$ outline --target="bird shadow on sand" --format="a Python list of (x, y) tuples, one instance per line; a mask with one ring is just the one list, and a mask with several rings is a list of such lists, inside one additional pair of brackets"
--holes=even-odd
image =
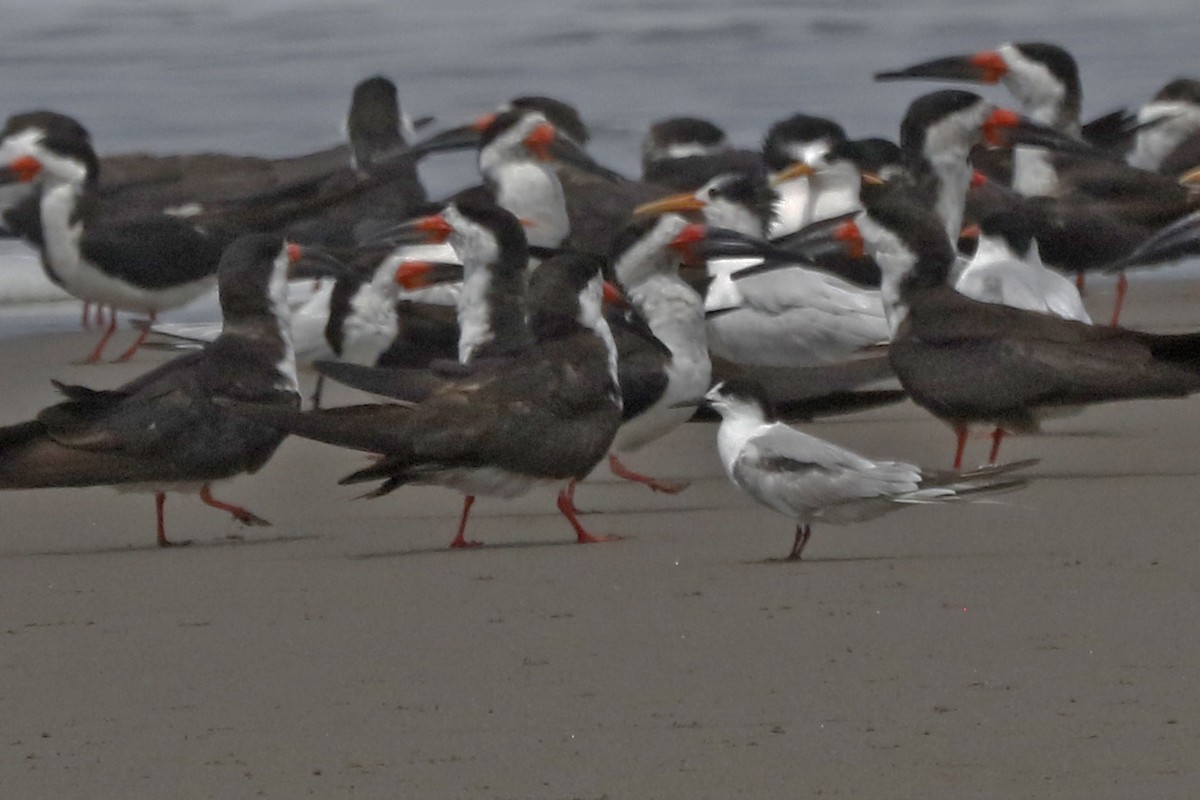
[(0, 553), (0, 558), (27, 557), (63, 557), (163, 551), (170, 552), (182, 552), (223, 548), (248, 547), (291, 543), (315, 540), (322, 538), (319, 534), (281, 534), (276, 536), (248, 538), (236, 535), (215, 539), (191, 540), (181, 540), (171, 547), (161, 548), (156, 543), (119, 545), (114, 545), (74, 550), (21, 552)]
[[(481, 553), (500, 550), (526, 550), (563, 547), (576, 547), (580, 544), (572, 539), (545, 541), (485, 543), (476, 547), (452, 549), (445, 545), (397, 550), (347, 554), (347, 560), (367, 560), (437, 555), (452, 555), (456, 557), (470, 557), (463, 555), (469, 553)], [(596, 543), (603, 545), (617, 545), (634, 537), (620, 535), (614, 540)]]
[(799, 560), (790, 560), (785, 557), (771, 557), (755, 560), (746, 560), (738, 563), (747, 566), (790, 566), (801, 569), (804, 565), (869, 563), (876, 562), (901, 562), (956, 561), (1028, 558), (1031, 553), (991, 552), (980, 553), (934, 554), (881, 555), (805, 557)]

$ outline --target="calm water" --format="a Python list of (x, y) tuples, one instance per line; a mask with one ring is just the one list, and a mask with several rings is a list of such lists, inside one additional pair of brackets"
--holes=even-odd
[[(90, 128), (101, 152), (215, 150), (288, 155), (336, 142), (352, 84), (371, 73), (383, 73), (397, 81), (405, 108), (417, 116), (431, 114), (450, 124), (519, 93), (546, 93), (577, 103), (596, 132), (594, 150), (602, 160), (629, 173), (637, 170), (639, 137), (652, 120), (685, 112), (713, 118), (740, 144), (753, 145), (770, 121), (800, 110), (835, 115), (853, 135), (892, 135), (907, 103), (931, 84), (873, 84), (872, 72), (940, 54), (971, 51), (1011, 40), (1046, 40), (1066, 45), (1081, 62), (1087, 116), (1142, 102), (1167, 80), (1181, 74), (1200, 74), (1196, 42), (1200, 19), (1195, 0), (1068, 2), (1057, 0), (974, 3), (933, 0), (901, 4), (867, 0), (788, 2), (784, 0), (511, 0), (501, 2), (212, 0), (175, 3), (140, 0), (1, 0), (0, 59), (4, 74), (0, 102), (4, 114), (44, 106), (76, 115)], [(424, 172), (433, 192), (449, 190), (469, 176), (469, 157), (439, 157)], [(5, 264), (21, 261), (0, 249), (0, 296), (5, 295)], [(984, 91), (1007, 103), (1002, 88)]]

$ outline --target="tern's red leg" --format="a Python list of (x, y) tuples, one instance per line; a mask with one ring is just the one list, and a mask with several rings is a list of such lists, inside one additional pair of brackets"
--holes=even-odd
[(156, 313), (152, 310), (149, 314), (149, 320), (150, 324), (143, 328), (133, 343), (127, 350), (114, 360), (114, 363), (123, 363), (130, 360), (144, 341), (149, 333), (150, 327), (156, 320)]
[(464, 536), (470, 510), (475, 500), (475, 495), (466, 495), (464, 498), (463, 508), (459, 527), (455, 539), (449, 544), (450, 548), (469, 548), (481, 546), (481, 542), (466, 540)]
[(968, 427), (964, 424), (956, 424), (954, 428), (956, 436), (956, 450), (954, 462), (954, 469), (961, 469), (963, 457), (968, 435)]
[(117, 321), (115, 310), (110, 318), (110, 322), (92, 352), (86, 357), (82, 363), (87, 364), (94, 364), (98, 362), (106, 345), (116, 331)]
[(811, 537), (811, 527), (807, 524), (802, 525), (797, 525), (796, 529), (794, 542), (791, 550), (787, 558), (790, 561), (796, 561), (801, 560), (802, 552)]
[(1124, 271), (1121, 271), (1118, 278), (1115, 303), (1111, 322), (1111, 326), (1117, 326), (1122, 308), (1128, 284), (1128, 280)]
[(1082, 294), (1085, 292), (1085, 273), (1081, 270), (1076, 272), (1076, 277), (1075, 282), (1077, 290)]
[(597, 536), (586, 531), (578, 519), (573, 499), (576, 481), (572, 480), (564, 490), (560, 491), (557, 501), (558, 509), (567, 519), (573, 527), (577, 535), (577, 542), (581, 544), (605, 542), (617, 540), (621, 537), (615, 535)]
[(676, 494), (688, 487), (689, 482), (685, 481), (674, 482), (661, 480), (635, 472), (624, 465), (615, 454), (609, 454), (609, 466), (613, 474), (626, 480), (647, 485), (652, 491), (670, 494)]
[(989, 464), (995, 464), (997, 459), (1001, 443), (1006, 433), (1002, 427), (996, 427), (992, 434), (992, 444), (989, 455)]
[(220, 501), (213, 497), (211, 493), (211, 484), (205, 483), (200, 492), (200, 499), (207, 505), (228, 512), (244, 525), (255, 526), (271, 526), (270, 522), (256, 515), (244, 508)]

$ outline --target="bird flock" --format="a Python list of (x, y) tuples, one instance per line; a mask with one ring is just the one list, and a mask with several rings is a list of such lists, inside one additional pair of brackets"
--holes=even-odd
[[(402, 115), (392, 81), (373, 76), (354, 88), (344, 145), (283, 160), (222, 155), (98, 156), (81, 122), (46, 109), (12, 115), (0, 135), (0, 224), (38, 250), (48, 278), (84, 303), (82, 322), (103, 332), (83, 361), (101, 363), (122, 311), (150, 317), (117, 361), (131, 360), (147, 342), (188, 351), (112, 391), (55, 383), (64, 398), (30, 420), (0, 428), (0, 489), (106, 485), (155, 494), (158, 545), (170, 546), (163, 514), (167, 492), (190, 492), (247, 525), (270, 524), (250, 511), (214, 498), (212, 484), (263, 468), (288, 434), (362, 452), (371, 460), (340, 483), (371, 485), (364, 497), (380, 497), (408, 484), (448, 486), (465, 496), (451, 549), (479, 546), (465, 534), (476, 496), (515, 497), (540, 484), (558, 487), (557, 506), (581, 544), (612, 540), (587, 530), (574, 503), (575, 488), (600, 464), (657, 492), (678, 493), (688, 484), (637, 473), (623, 459), (685, 423), (716, 423), (716, 452), (731, 482), (796, 525), (789, 559), (800, 559), (816, 523), (853, 524), (908, 505), (973, 500), (1026, 486), (1030, 461), (999, 463), (1004, 436), (1039, 431), (1042, 420), (1110, 400), (1185, 396), (1200, 389), (1200, 333), (1158, 335), (1118, 326), (1128, 270), (1200, 253), (1200, 81), (1177, 77), (1141, 108), (1082, 123), (1079, 69), (1068, 51), (1051, 43), (1014, 43), (877, 73), (877, 80), (1004, 84), (1018, 107), (1000, 108), (970, 90), (941, 88), (912, 100), (897, 139), (853, 139), (832, 119), (801, 112), (770, 125), (759, 149), (737, 149), (706, 119), (679, 116), (653, 123), (643, 141), (641, 178), (622, 176), (588, 155), (588, 128), (576, 108), (553, 98), (524, 95), (441, 131)], [(906, 398), (946, 423), (956, 435), (953, 469), (931, 470), (900, 461), (874, 461), (790, 425), (829, 413), (849, 413)], [(450, 150), (475, 150), (481, 183), (432, 201), (420, 183), (420, 160)], [(1092, 322), (1081, 300), (1085, 272), (1119, 273), (1117, 304), (1107, 325)], [(220, 291), (221, 325), (156, 325), (156, 314), (190, 302), (215, 287)], [(323, 407), (326, 378), (376, 396), (360, 405)], [(971, 427), (992, 432), (987, 465), (962, 469)], [(306, 367), (319, 376), (306, 404), (297, 374)]]

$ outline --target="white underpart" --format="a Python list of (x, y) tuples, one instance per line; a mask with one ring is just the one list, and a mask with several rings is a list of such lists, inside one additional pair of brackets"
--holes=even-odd
[(1138, 123), (1151, 123), (1137, 132), (1134, 146), (1127, 161), (1131, 166), (1157, 172), (1165, 158), (1169, 155), (1185, 140), (1200, 130), (1200, 107), (1186, 101), (1157, 101), (1143, 105), (1138, 114)]
[(291, 312), (291, 328), (295, 352), (298, 362), (308, 364), (320, 359), (334, 358), (335, 354), (325, 338), (325, 330), (330, 314), (330, 302), (335, 282), (331, 280), (322, 280), (319, 288), (314, 292), (298, 307)]
[(464, 267), (464, 279), (457, 305), (457, 315), (460, 332), (458, 352), (460, 362), (467, 363), (477, 349), (493, 339), (494, 335), (486, 296), (491, 282), (491, 275), (487, 267), (499, 259), (499, 246), (492, 233), (464, 216), (451, 203), (442, 215), (454, 230), (449, 240)]
[(1029, 254), (1023, 258), (1012, 250), (1002, 237), (982, 235), (974, 256), (955, 284), (955, 289), (966, 296), (982, 302), (995, 303), (1057, 316), (1090, 324), (1091, 322), (1078, 291), (1073, 282), (1043, 265), (1035, 243), (1031, 243)]
[(613, 336), (602, 311), (603, 277), (597, 273), (588, 283), (579, 296), (580, 310), (578, 321), (581, 325), (593, 331), (604, 343), (608, 351), (609, 372), (613, 383), (613, 397), (620, 408), (621, 402), (617, 364), (617, 350)]
[(291, 332), (291, 311), (288, 302), (288, 275), (290, 263), (286, 244), (272, 263), (272, 271), (268, 284), (268, 295), (271, 311), (276, 320), (285, 352), (275, 368), (281, 379), (275, 384), (278, 389), (299, 393), (296, 361)]
[[(809, 176), (800, 176), (778, 184), (774, 188), (779, 197), (775, 210), (775, 214), (769, 225), (768, 238), (775, 238), (797, 231), (806, 224), (816, 218), (811, 214), (812, 202), (810, 198), (812, 191)], [(830, 140), (822, 138), (811, 142), (793, 143), (785, 148), (793, 162), (801, 162), (813, 167), (820, 167), (833, 144)]]
[(132, 311), (153, 312), (181, 306), (216, 286), (216, 275), (165, 289), (144, 289), (111, 276), (83, 258), (80, 248), (83, 231), (82, 222), (71, 221), (87, 178), (86, 167), (82, 162), (55, 154), (41, 145), (45, 134), (39, 129), (29, 129), (6, 139), (0, 151), (0, 161), (10, 162), (21, 156), (33, 156), (43, 165), (36, 179), (43, 184), (40, 206), (44, 243), (42, 253), (45, 266), (66, 291), (82, 300)]
[(567, 214), (565, 196), (560, 182), (553, 170), (544, 163), (526, 159), (518, 161), (507, 161), (495, 164), (485, 175), (495, 188), (498, 204), (522, 221), (529, 245), (539, 247), (558, 248), (569, 232), (569, 219)]
[(561, 480), (543, 479), (494, 467), (452, 469), (438, 472), (436, 476), (426, 481), (416, 480), (411, 482), (420, 485), (435, 485), (455, 489), (467, 495), (512, 498), (522, 495), (538, 485), (560, 484)]
[(820, 168), (810, 179), (810, 201), (804, 224), (832, 218), (861, 208), (859, 197), (861, 178), (857, 167), (850, 161), (835, 161)]
[[(731, 277), (733, 273), (761, 262), (757, 257), (718, 257), (706, 259), (706, 271), (710, 278), (704, 300), (704, 310), (710, 311), (738, 306), (742, 301), (742, 295)], [(749, 236), (762, 237), (764, 225), (749, 210), (739, 204), (730, 202), (720, 197), (711, 199), (706, 197), (708, 187), (714, 183), (710, 181), (695, 194), (706, 203), (703, 213), (706, 224), (712, 228), (726, 228)], [(660, 245), (648, 242), (647, 247), (653, 248)]]
[(1001, 79), (1012, 95), (1019, 101), (1026, 116), (1039, 123), (1069, 135), (1079, 135), (1079, 120), (1070, 115), (1065, 108), (1066, 88), (1045, 64), (1027, 57), (1012, 43), (1002, 45), (996, 49), (1007, 65), (1008, 71)]
[[(1065, 110), (1066, 88), (1044, 64), (1027, 57), (1013, 44), (1005, 44), (996, 49), (1010, 69), (1001, 80), (1021, 105), (1024, 114), (1034, 121), (1069, 135), (1080, 136), (1078, 116)], [(1012, 189), (1025, 196), (1049, 196), (1055, 193), (1058, 183), (1058, 176), (1052, 165), (1050, 154), (1045, 148), (1019, 146), (1014, 149)]]
[(894, 233), (877, 223), (865, 213), (858, 216), (855, 221), (863, 239), (866, 250), (872, 255), (881, 271), (881, 296), (891, 338), (896, 332), (908, 314), (908, 308), (901, 298), (900, 285), (904, 278), (914, 270), (916, 263), (915, 255)]
[(966, 195), (973, 171), (968, 160), (971, 147), (979, 141), (982, 123), (992, 111), (992, 107), (983, 101), (948, 116), (929, 126), (924, 143), (924, 155), (939, 178), (939, 192), (936, 202), (936, 209), (951, 240), (956, 242), (961, 230)]
[(70, 221), (78, 199), (78, 188), (68, 183), (46, 183), (42, 193), (41, 210), (44, 244), (43, 255), (47, 268), (61, 284), (63, 289), (82, 300), (132, 311), (153, 312), (179, 307), (212, 289), (217, 284), (215, 274), (191, 282), (162, 289), (145, 289), (115, 278), (84, 259), (80, 250), (83, 227), (81, 223)]
[(393, 271), (380, 266), (376, 271), (371, 281), (363, 284), (350, 300), (349, 312), (344, 319), (341, 358), (347, 362), (372, 366), (395, 339), (399, 328), (396, 309), (397, 294)]
[(809, 206), (810, 186), (808, 176), (799, 176), (774, 185), (778, 198), (775, 207), (775, 214), (768, 230), (768, 238), (775, 238), (798, 231), (804, 225), (805, 213)]
[(711, 383), (711, 364), (706, 341), (703, 303), (698, 294), (679, 277), (675, 257), (665, 246), (687, 223), (681, 217), (670, 215), (663, 217), (651, 236), (646, 237), (614, 264), (614, 269), (631, 303), (641, 312), (651, 331), (672, 354), (665, 367), (668, 382), (664, 394), (640, 414), (623, 423), (614, 439), (613, 450), (624, 452), (634, 450), (660, 437), (687, 421), (695, 413), (693, 408), (671, 408), (676, 404), (701, 396)]

